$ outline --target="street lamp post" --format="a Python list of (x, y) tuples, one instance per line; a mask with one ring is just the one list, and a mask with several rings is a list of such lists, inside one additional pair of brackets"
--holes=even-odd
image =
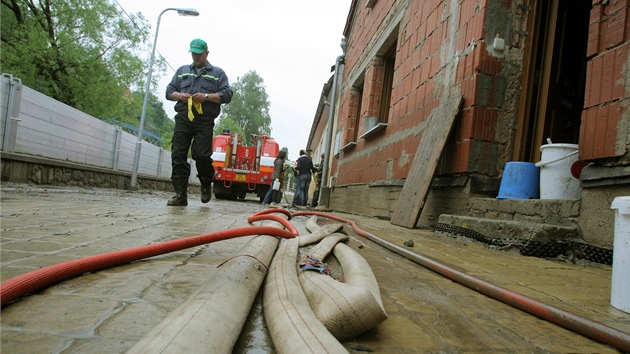
[(146, 83), (140, 122), (135, 149), (134, 159), (132, 169), (131, 180), (130, 185), (132, 188), (136, 188), (139, 161), (142, 142), (142, 134), (144, 127), (147, 106), (152, 74), (152, 70), (158, 35), (161, 16), (166, 12), (172, 10), (177, 11), (180, 16), (198, 16), (199, 12), (192, 8), (167, 8), (160, 13), (158, 17), (155, 36), (153, 44), (152, 53), (150, 59)]

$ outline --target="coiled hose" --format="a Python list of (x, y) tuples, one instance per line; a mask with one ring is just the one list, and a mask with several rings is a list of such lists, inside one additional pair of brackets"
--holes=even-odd
[(412, 261), (450, 279), (504, 303), (592, 339), (616, 348), (625, 352), (630, 352), (630, 334), (626, 333), (602, 324), (537, 301), (528, 297), (471, 276), (428, 258), (409, 251), (374, 235), (359, 228), (354, 221), (329, 214), (318, 212), (302, 211), (291, 214), (295, 216), (317, 215), (349, 224), (356, 233)]
[[(199, 285), (198, 289), (176, 308), (168, 313), (165, 318), (134, 345), (126, 354), (174, 353), (200, 354), (213, 353), (231, 353), (242, 331), (253, 304), (269, 268), (272, 259), (280, 242), (279, 238), (266, 235), (258, 235), (253, 237), (237, 252), (218, 266), (215, 274), (205, 282)], [(282, 224), (265, 217), (263, 225), (282, 228)], [(259, 217), (253, 217), (247, 220), (257, 219)]]

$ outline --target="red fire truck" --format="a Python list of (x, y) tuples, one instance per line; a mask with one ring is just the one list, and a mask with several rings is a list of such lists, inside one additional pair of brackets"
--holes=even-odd
[(245, 146), (240, 135), (225, 130), (221, 135), (217, 135), (213, 140), (213, 164), (215, 171), (213, 189), (216, 198), (233, 200), (238, 199), (245, 199), (247, 193), (255, 193), (262, 201), (272, 183), (271, 177), (273, 170), (273, 164), (279, 150), (279, 145), (274, 139), (266, 135), (252, 135), (252, 146)]

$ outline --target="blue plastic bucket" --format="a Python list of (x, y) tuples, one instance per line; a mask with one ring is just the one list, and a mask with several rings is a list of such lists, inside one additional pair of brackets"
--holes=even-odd
[(527, 162), (508, 162), (505, 167), (501, 181), (499, 192), (497, 199), (538, 199), (540, 194), (539, 190), (540, 172), (540, 168), (533, 163)]

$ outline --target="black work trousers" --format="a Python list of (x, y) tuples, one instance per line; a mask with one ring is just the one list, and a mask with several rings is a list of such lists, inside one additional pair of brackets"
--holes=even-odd
[(214, 118), (204, 117), (197, 117), (191, 122), (185, 113), (178, 113), (175, 117), (175, 124), (174, 133), (172, 139), (172, 150), (171, 154), (172, 164), (172, 179), (179, 178), (189, 179), (191, 167), (188, 161), (188, 151), (191, 150), (193, 160), (195, 160), (198, 176), (204, 178), (212, 178), (214, 174), (214, 169), (212, 165), (212, 146), (214, 122)]

